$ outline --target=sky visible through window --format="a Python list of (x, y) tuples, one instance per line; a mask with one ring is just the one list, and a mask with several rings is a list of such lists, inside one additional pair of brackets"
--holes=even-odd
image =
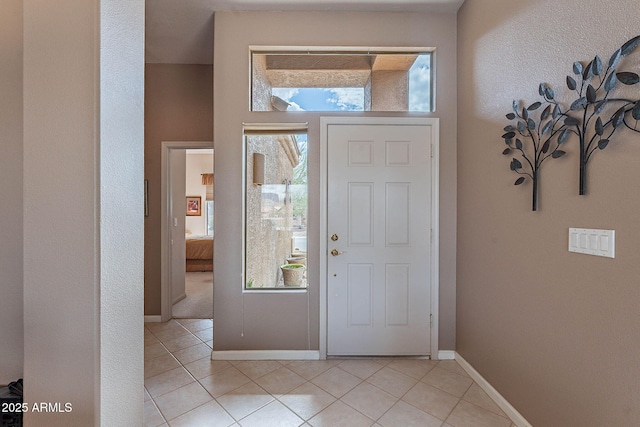
[[(364, 111), (364, 88), (273, 88), (271, 93), (290, 104), (287, 111)], [(430, 94), (431, 84), (431, 55), (419, 55), (409, 72), (409, 111), (426, 112), (431, 111), (431, 98)]]
[(278, 96), (290, 104), (288, 111), (363, 111), (364, 101), (364, 88), (272, 88), (273, 95)]

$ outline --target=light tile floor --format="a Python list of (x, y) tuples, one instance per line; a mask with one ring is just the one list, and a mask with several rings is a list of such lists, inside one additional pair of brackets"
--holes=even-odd
[(145, 323), (145, 363), (144, 422), (145, 426), (283, 427), (291, 426), (338, 427), (379, 426), (386, 427), (414, 426), (437, 427), (514, 427), (510, 420), (454, 360), (435, 361), (420, 359), (386, 358), (354, 359), (334, 359), (323, 361), (210, 361), (213, 334), (211, 319), (175, 319), (165, 323)]

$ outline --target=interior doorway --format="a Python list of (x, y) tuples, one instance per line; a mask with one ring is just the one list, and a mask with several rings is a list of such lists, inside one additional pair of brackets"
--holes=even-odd
[[(184, 217), (184, 227), (173, 227), (178, 235), (173, 238), (172, 253), (172, 265), (177, 267), (176, 271), (172, 271), (172, 286), (174, 293), (173, 298), (172, 317), (186, 319), (213, 319), (213, 246), (214, 232), (213, 215), (214, 211), (213, 172), (213, 149), (174, 149), (171, 156), (177, 165), (171, 169), (179, 172), (179, 176), (171, 180), (172, 188), (176, 186), (173, 199), (174, 213), (174, 221), (179, 224)], [(186, 205), (186, 214), (182, 214)]]
[[(172, 141), (162, 143), (161, 178), (161, 321), (165, 322), (174, 317), (191, 318), (213, 318), (213, 220), (214, 216), (213, 187), (213, 143), (206, 141), (194, 141), (190, 142)], [(210, 178), (211, 184), (207, 185), (206, 178)], [(193, 246), (198, 255), (193, 256)]]

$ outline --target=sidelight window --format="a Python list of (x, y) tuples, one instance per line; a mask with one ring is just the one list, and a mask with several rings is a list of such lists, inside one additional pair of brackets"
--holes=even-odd
[(307, 218), (308, 212), (307, 169), (307, 144), (306, 125), (301, 126), (302, 129), (273, 129), (265, 130), (264, 126), (245, 125), (244, 139), (245, 149), (245, 186), (244, 227), (245, 232), (244, 249), (244, 286), (246, 290), (272, 289), (303, 289), (307, 287)]

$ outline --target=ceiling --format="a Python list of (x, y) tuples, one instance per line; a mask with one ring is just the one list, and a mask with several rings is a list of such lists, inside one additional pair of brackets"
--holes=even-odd
[(328, 11), (394, 11), (455, 13), (465, 0), (146, 0), (146, 63), (211, 64), (213, 55), (213, 15), (215, 11), (233, 10)]

